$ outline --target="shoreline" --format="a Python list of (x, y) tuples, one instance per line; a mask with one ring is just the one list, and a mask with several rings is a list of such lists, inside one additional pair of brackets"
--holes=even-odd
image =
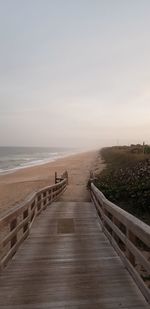
[(28, 164), (30, 165), (25, 165), (25, 164), (23, 165), (8, 169), (4, 170), (6, 169), (0, 169), (0, 176), (7, 175), (14, 173), (20, 170), (34, 167), (43, 165), (48, 164), (52, 162), (54, 162), (60, 159), (66, 158), (71, 156), (73, 155), (80, 154), (80, 152), (76, 152), (78, 153), (71, 153), (56, 157), (55, 158), (39, 160), (32, 161)]
[(53, 162), (57, 161), (57, 160), (69, 157), (73, 155), (79, 154), (81, 152), (69, 152), (71, 153), (66, 153), (62, 155), (55, 156), (51, 158), (40, 159), (38, 160), (33, 161), (33, 160), (28, 163), (23, 163), (22, 165), (18, 165), (18, 166), (7, 169), (4, 169), (0, 168), (0, 176), (11, 174), (23, 169), (30, 168), (35, 166), (39, 166), (47, 164)]
[(55, 172), (57, 172), (60, 176), (66, 169), (69, 174), (69, 184), (68, 188), (63, 197), (64, 199), (72, 201), (88, 200), (88, 196), (86, 188), (87, 181), (89, 177), (90, 170), (96, 168), (95, 166), (98, 155), (99, 150), (93, 150), (95, 151), (90, 151), (73, 154), (57, 159), (55, 161), (47, 163), (40, 165), (18, 169), (12, 173), (8, 173), (4, 175), (0, 175), (0, 216), (2, 216), (9, 211), (24, 201), (27, 196), (35, 191), (40, 189), (48, 185), (54, 184)]

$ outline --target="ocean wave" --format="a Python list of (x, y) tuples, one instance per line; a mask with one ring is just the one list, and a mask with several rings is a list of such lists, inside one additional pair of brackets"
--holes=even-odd
[(0, 175), (5, 174), (12, 173), (20, 169), (36, 166), (45, 164), (70, 155), (74, 153), (73, 151), (59, 151), (61, 152), (55, 151), (49, 151), (37, 152), (36, 150), (34, 154), (33, 151), (33, 147), (32, 149), (32, 153), (29, 153), (29, 149), (28, 148), (28, 153), (17, 153), (17, 148), (16, 150), (16, 154), (6, 153), (6, 155), (2, 157), (0, 152)]

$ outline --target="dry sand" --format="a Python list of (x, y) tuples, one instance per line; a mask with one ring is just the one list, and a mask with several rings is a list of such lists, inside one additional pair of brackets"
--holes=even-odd
[(22, 169), (10, 174), (0, 176), (0, 216), (6, 214), (15, 206), (19, 205), (28, 195), (41, 188), (54, 183), (54, 175), (56, 170), (60, 176), (60, 174), (67, 170), (69, 175), (69, 185), (67, 190), (61, 198), (61, 200), (68, 201), (89, 201), (89, 195), (87, 189), (86, 191), (86, 186), (89, 175), (90, 170), (97, 171), (97, 167), (100, 171), (104, 168), (100, 158), (98, 158), (98, 151), (92, 151), (90, 152), (82, 153), (74, 155), (51, 162), (43, 165)]

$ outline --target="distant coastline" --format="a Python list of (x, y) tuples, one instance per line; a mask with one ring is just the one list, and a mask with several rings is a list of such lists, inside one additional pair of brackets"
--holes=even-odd
[(31, 167), (45, 164), (50, 162), (54, 162), (55, 160), (69, 156), (80, 152), (78, 150), (66, 148), (52, 147), (8, 147), (0, 146), (0, 175), (4, 175), (6, 174), (13, 173), (18, 170)]
[(80, 150), (75, 154), (70, 153), (66, 154), (66, 157), (44, 164), (39, 165), (26, 168), (19, 169), (13, 173), (9, 173), (5, 175), (0, 175), (0, 216), (9, 212), (13, 208), (19, 205), (23, 202), (26, 197), (36, 191), (49, 185), (54, 184), (55, 178), (55, 171), (60, 175), (66, 170), (68, 171), (69, 177), (68, 198), (73, 201), (75, 199), (80, 201), (86, 199), (86, 193), (87, 195), (86, 187), (89, 176), (89, 172), (95, 164), (98, 152), (99, 151), (82, 152), (84, 151)]

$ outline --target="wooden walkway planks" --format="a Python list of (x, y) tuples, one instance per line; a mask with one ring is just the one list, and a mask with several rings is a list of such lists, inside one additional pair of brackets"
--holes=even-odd
[(0, 308), (7, 309), (47, 309), (47, 308), (94, 309), (98, 308), (105, 309), (129, 308), (140, 309), (149, 308), (145, 300), (114, 250), (101, 230), (98, 217), (95, 208), (91, 203), (69, 202), (58, 202), (53, 204), (42, 213), (35, 221), (30, 235), (21, 247), (8, 266), (3, 272), (0, 277)]

